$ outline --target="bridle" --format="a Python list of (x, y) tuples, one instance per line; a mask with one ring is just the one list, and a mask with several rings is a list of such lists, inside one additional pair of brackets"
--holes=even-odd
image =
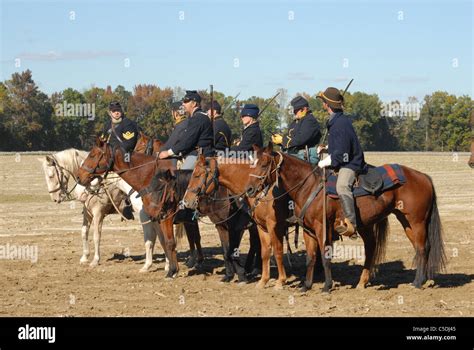
[(275, 152), (279, 155), (279, 159), (278, 164), (275, 160), (275, 157), (270, 155), (271, 161), (270, 165), (264, 175), (251, 174), (248, 176), (253, 177), (254, 177), (260, 180), (257, 187), (255, 188), (255, 192), (260, 192), (264, 190), (264, 189), (269, 186), (264, 185), (268, 182), (270, 183), (272, 182), (270, 178), (274, 172), (275, 174), (275, 182), (277, 187), (278, 187), (279, 179), (279, 171), (281, 166), (283, 162), (283, 156), (280, 151)]
[[(199, 197), (202, 194), (206, 194), (211, 185), (214, 184), (214, 188), (212, 192), (209, 196), (211, 196), (217, 192), (219, 184), (218, 181), (219, 174), (218, 171), (218, 163), (216, 158), (211, 158), (215, 163), (214, 171), (209, 179), (209, 175), (211, 170), (209, 166), (207, 166), (208, 162), (206, 159), (205, 173), (204, 177), (201, 177), (201, 182), (197, 187), (193, 188), (188, 188), (187, 190)], [(200, 166), (199, 164), (195, 166)]]
[[(54, 155), (48, 156), (53, 159), (52, 165), (49, 165), (54, 167), (55, 173), (58, 180), (58, 187), (52, 190), (49, 190), (48, 193), (55, 193), (59, 191), (59, 196), (67, 200), (72, 200), (71, 194), (74, 190), (77, 185), (77, 180), (71, 190), (68, 190), (69, 178), (71, 174), (74, 180), (75, 178), (74, 174), (66, 168), (62, 167), (58, 162)], [(68, 175), (65, 175), (64, 171), (68, 173)]]
[(100, 175), (96, 172), (99, 171), (103, 171), (105, 172), (104, 177), (105, 178), (112, 168), (114, 163), (114, 161), (113, 152), (108, 163), (106, 166), (99, 166), (100, 162), (104, 156), (106, 156), (108, 145), (107, 143), (104, 143), (104, 149), (99, 148), (100, 152), (100, 156), (94, 168), (91, 168), (84, 164), (81, 165), (81, 168), (91, 175)]

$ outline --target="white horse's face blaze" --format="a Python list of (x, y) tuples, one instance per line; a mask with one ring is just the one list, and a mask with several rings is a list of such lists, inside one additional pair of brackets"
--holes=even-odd
[(56, 188), (57, 190), (60, 186), (59, 180), (57, 174), (53, 165), (45, 158), (41, 159), (43, 170), (45, 177), (48, 190), (50, 194), (51, 200), (55, 202), (60, 202), (61, 200), (60, 195), (60, 191), (55, 191)]

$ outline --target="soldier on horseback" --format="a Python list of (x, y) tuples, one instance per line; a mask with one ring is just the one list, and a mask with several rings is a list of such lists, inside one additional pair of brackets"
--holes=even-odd
[(210, 119), (201, 109), (201, 97), (195, 90), (187, 91), (182, 103), (186, 112), (189, 116), (184, 129), (176, 143), (166, 151), (162, 151), (158, 154), (160, 159), (168, 158), (174, 156), (178, 156), (183, 157), (183, 161), (182, 170), (189, 169), (193, 169), (197, 159), (197, 149), (200, 148), (205, 156), (212, 156), (214, 152), (213, 147), (213, 138), (212, 123)]
[(291, 104), (295, 118), (288, 128), (288, 133), (283, 136), (279, 134), (272, 134), (272, 143), (281, 145), (282, 150), (297, 157), (313, 164), (317, 163), (319, 159), (316, 150), (316, 146), (319, 142), (321, 136), (319, 123), (313, 115), (309, 107), (308, 101), (303, 96), (296, 96), (291, 102)]
[(222, 107), (215, 99), (212, 103), (212, 110), (210, 105), (207, 113), (213, 122), (214, 140), (214, 148), (218, 151), (224, 151), (230, 147), (231, 143), (232, 135), (231, 130), (227, 123), (223, 118), (222, 113)]
[[(126, 155), (124, 161), (129, 162), (130, 158), (130, 154), (134, 149), (139, 135), (138, 126), (135, 121), (127, 118), (124, 113), (122, 107), (119, 102), (114, 101), (109, 104), (108, 112), (110, 119), (107, 123), (100, 137), (113, 147), (119, 146), (124, 150)], [(130, 200), (127, 194), (121, 207), (123, 207), (122, 212), (125, 218), (132, 220), (134, 217)]]
[[(317, 164), (321, 168), (330, 167), (338, 171), (338, 176), (336, 185), (336, 189), (345, 217), (344, 222), (342, 222), (335, 228), (338, 233), (348, 236), (354, 235), (357, 230), (357, 224), (354, 199), (352, 189), (357, 176), (366, 166), (364, 158), (364, 154), (352, 124), (348, 116), (343, 113), (343, 106), (344, 100), (343, 96), (337, 88), (329, 87), (324, 92), (320, 92), (317, 97), (321, 99), (323, 103), (323, 107), (329, 114), (329, 119), (327, 123), (328, 137), (328, 156)], [(324, 147), (318, 146), (318, 154)]]

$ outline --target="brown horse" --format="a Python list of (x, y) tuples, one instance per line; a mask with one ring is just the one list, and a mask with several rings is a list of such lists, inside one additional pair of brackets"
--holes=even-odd
[(471, 153), (470, 158), (468, 162), (468, 165), (472, 168), (474, 168), (474, 138), (471, 142), (470, 151)]
[[(262, 276), (256, 288), (264, 288), (270, 277), (270, 256), (272, 246), (278, 268), (279, 276), (275, 286), (276, 289), (281, 289), (287, 278), (283, 263), (283, 238), (287, 227), (286, 222), (288, 210), (288, 196), (273, 201), (275, 187), (271, 186), (263, 197), (258, 199), (253, 198), (249, 200), (249, 204), (252, 209), (252, 215), (257, 225), (261, 244), (262, 266)], [(212, 197), (214, 193), (224, 186), (238, 197), (245, 195), (248, 179), (253, 170), (252, 163), (241, 161), (237, 163), (235, 158), (206, 158), (200, 155), (183, 199), (183, 205), (194, 210), (204, 198)]]
[[(185, 264), (190, 268), (200, 264), (204, 261), (204, 257), (201, 244), (201, 238), (200, 234), (199, 227), (196, 222), (191, 223), (189, 222), (184, 222), (183, 225), (184, 226), (190, 249), (190, 253), (188, 258)], [(160, 151), (161, 147), (164, 145), (161, 141), (147, 136), (141, 131), (133, 152), (142, 153), (147, 155), (151, 155), (155, 154)]]
[[(428, 277), (430, 279), (438, 272), (444, 268), (445, 262), (444, 244), (442, 238), (442, 229), (438, 210), (435, 190), (431, 178), (427, 175), (405, 166), (401, 166), (406, 178), (406, 183), (388, 190), (377, 196), (356, 197), (356, 206), (360, 225), (358, 230), (364, 241), (366, 258), (358, 287), (365, 287), (369, 279), (372, 268), (383, 255), (385, 248), (387, 222), (387, 216), (393, 213), (401, 223), (416, 252), (415, 261), (417, 269), (413, 285), (420, 289)], [(305, 241), (308, 255), (306, 279), (304, 289), (311, 289), (315, 259), (316, 246), (325, 247), (320, 251), (325, 275), (324, 292), (329, 292), (332, 286), (330, 263), (331, 252), (328, 248), (335, 222), (343, 217), (339, 201), (331, 198), (327, 199), (327, 236), (323, 237), (323, 220), (322, 171), (299, 159), (279, 152), (273, 152), (271, 143), (266, 149), (255, 147), (258, 161), (247, 187), (247, 195), (254, 196), (267, 184), (271, 184), (280, 179), (283, 188), (295, 202), (295, 214), (300, 215), (301, 211), (311, 194), (316, 194), (304, 215), (304, 223), (313, 233), (305, 232)]]

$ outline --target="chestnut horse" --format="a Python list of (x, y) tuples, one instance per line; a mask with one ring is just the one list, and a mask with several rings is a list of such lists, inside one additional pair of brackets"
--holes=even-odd
[[(248, 179), (253, 170), (252, 163), (241, 159), (213, 157), (206, 158), (200, 154), (186, 192), (183, 199), (183, 203), (187, 208), (196, 209), (203, 200), (212, 197), (214, 193), (224, 186), (234, 194), (244, 196)], [(282, 289), (287, 277), (283, 263), (283, 238), (287, 227), (286, 220), (288, 216), (288, 196), (275, 201), (273, 199), (274, 187), (272, 186), (262, 198), (249, 200), (253, 218), (257, 225), (261, 245), (262, 265), (262, 276), (256, 287), (264, 288), (270, 278), (270, 256), (272, 247), (277, 264), (279, 276), (274, 289)]]
[[(437, 205), (436, 194), (431, 178), (425, 174), (405, 166), (401, 166), (406, 178), (406, 183), (385, 191), (378, 196), (364, 196), (356, 198), (356, 210), (360, 224), (358, 231), (364, 241), (366, 258), (358, 287), (365, 287), (370, 277), (370, 271), (377, 259), (382, 258), (386, 239), (387, 215), (393, 213), (402, 225), (407, 236), (415, 248), (416, 275), (413, 285), (420, 289), (425, 282), (444, 268), (446, 260), (442, 235), (442, 229)], [(297, 158), (278, 152), (273, 152), (271, 143), (266, 149), (254, 147), (257, 152), (257, 162), (247, 187), (247, 194), (252, 198), (267, 184), (272, 184), (279, 180), (283, 188), (295, 202), (295, 214), (299, 215), (311, 194), (317, 194), (308, 207), (304, 219), (304, 224), (312, 231), (312, 235), (305, 230), (305, 240), (307, 252), (307, 271), (304, 289), (309, 289), (312, 285), (316, 246), (325, 247), (320, 251), (325, 275), (324, 292), (329, 292), (332, 287), (332, 279), (330, 265), (331, 247), (326, 245), (330, 242), (335, 222), (343, 217), (342, 211), (338, 200), (327, 198), (326, 237), (323, 237), (323, 188), (322, 171), (317, 167), (313, 168), (310, 164)]]

